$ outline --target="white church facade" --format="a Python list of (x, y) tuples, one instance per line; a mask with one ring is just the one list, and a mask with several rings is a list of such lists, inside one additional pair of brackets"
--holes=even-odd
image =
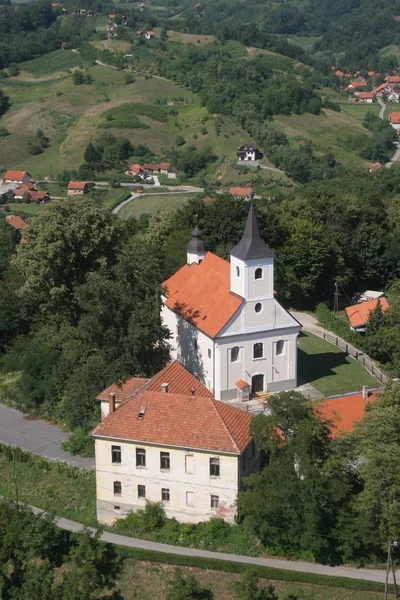
[(274, 299), (274, 254), (261, 238), (253, 205), (251, 205), (242, 239), (230, 253), (229, 262), (207, 251), (198, 227), (193, 231), (187, 254), (187, 264), (164, 282), (165, 294), (162, 312), (163, 321), (171, 333), (172, 357), (180, 362), (203, 382), (217, 400), (227, 400), (242, 396), (244, 390), (255, 394), (293, 389), (297, 384), (297, 339), (301, 325)]

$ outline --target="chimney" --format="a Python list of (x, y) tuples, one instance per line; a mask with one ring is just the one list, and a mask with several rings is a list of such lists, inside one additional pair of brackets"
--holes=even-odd
[(116, 399), (116, 394), (113, 392), (110, 393), (109, 404), (109, 414), (112, 414), (114, 411), (115, 413), (116, 404), (115, 397)]
[(362, 398), (365, 400), (367, 400), (369, 396), (368, 387), (369, 386), (366, 385), (362, 386)]
[(162, 383), (161, 386), (161, 392), (166, 393), (168, 393), (168, 385), (170, 384), (166, 383)]

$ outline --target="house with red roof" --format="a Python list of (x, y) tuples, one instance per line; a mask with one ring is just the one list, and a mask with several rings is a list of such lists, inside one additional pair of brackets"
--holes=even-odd
[(375, 172), (380, 169), (384, 167), (383, 166), (380, 162), (373, 163), (375, 164), (370, 165), (369, 171), (371, 172)]
[(352, 432), (355, 424), (361, 421), (364, 417), (367, 404), (375, 400), (377, 394), (383, 391), (382, 389), (368, 391), (367, 386), (364, 386), (362, 392), (328, 398), (318, 403), (316, 410), (317, 414), (326, 420), (330, 421), (331, 427), (332, 437), (336, 438)]
[(389, 120), (393, 128), (396, 129), (397, 132), (399, 132), (400, 126), (400, 112), (391, 112), (389, 115)]
[(182, 363), (203, 382), (217, 400), (226, 400), (241, 398), (237, 382), (245, 380), (251, 389), (252, 394), (262, 395), (266, 393), (292, 389), (297, 386), (297, 341), (300, 325), (274, 298), (274, 254), (260, 236), (254, 206), (251, 204), (243, 236), (232, 250), (229, 262), (208, 251), (202, 238), (202, 233), (197, 225), (192, 233), (187, 252), (187, 263), (163, 283), (165, 291), (163, 302), (162, 317), (171, 334), (172, 355)]
[(244, 477), (260, 470), (260, 455), (249, 433), (252, 415), (248, 412), (214, 400), (209, 390), (179, 362), (175, 361), (150, 379), (134, 378), (120, 385), (111, 386), (99, 394), (98, 400), (108, 406), (107, 413), (102, 409), (102, 421), (91, 433), (95, 440), (96, 470), (97, 514), (98, 522), (110, 525), (118, 518), (145, 507), (147, 501), (162, 502), (167, 516), (183, 522), (201, 522), (217, 516), (233, 524), (236, 513), (236, 499)]
[(252, 188), (250, 187), (231, 187), (228, 193), (232, 196), (236, 197), (237, 198), (250, 199), (253, 197), (254, 193)]
[(360, 332), (364, 331), (370, 317), (371, 312), (377, 308), (378, 303), (380, 303), (383, 313), (389, 309), (389, 304), (385, 296), (358, 303), (354, 305), (344, 308), (350, 324), (351, 329), (356, 330)]
[(68, 183), (67, 190), (67, 194), (68, 196), (75, 195), (82, 195), (86, 193), (87, 191), (87, 184), (86, 182), (78, 181), (71, 181)]
[(13, 227), (19, 231), (24, 230), (27, 226), (27, 224), (20, 216), (16, 215), (17, 216), (11, 215), (7, 215), (5, 218), (6, 223)]
[(28, 184), (32, 184), (30, 176), (27, 172), (23, 171), (13, 170), (7, 170), (3, 177), (3, 183), (14, 183), (19, 185)]
[(358, 98), (359, 102), (368, 103), (373, 103), (375, 95), (373, 92), (361, 92), (358, 94)]
[(150, 30), (145, 33), (145, 38), (148, 39), (152, 39), (156, 37), (156, 33), (154, 31)]

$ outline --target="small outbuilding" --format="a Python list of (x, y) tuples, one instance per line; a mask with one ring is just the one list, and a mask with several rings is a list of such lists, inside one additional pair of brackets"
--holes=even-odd
[(86, 182), (76, 181), (70, 181), (68, 184), (67, 190), (68, 196), (75, 195), (82, 195), (86, 193), (87, 193), (87, 184)]

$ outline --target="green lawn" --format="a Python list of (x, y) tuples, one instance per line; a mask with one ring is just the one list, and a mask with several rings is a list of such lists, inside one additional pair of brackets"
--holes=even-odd
[(19, 66), (22, 71), (26, 71), (30, 73), (35, 77), (40, 77), (62, 71), (68, 71), (68, 69), (79, 66), (81, 59), (79, 53), (74, 52), (71, 50), (57, 50), (48, 54), (32, 60), (20, 63)]
[(18, 215), (24, 218), (29, 217), (36, 215), (45, 209), (46, 204), (21, 204), (14, 203), (8, 204), (3, 207), (7, 215)]
[(191, 192), (176, 194), (172, 193), (168, 194), (159, 194), (154, 193), (140, 197), (138, 197), (127, 204), (118, 212), (118, 217), (122, 219), (127, 219), (133, 216), (138, 218), (142, 213), (152, 214), (163, 208), (178, 208), (190, 199), (196, 197), (195, 193)]
[(302, 332), (299, 337), (298, 346), (298, 384), (310, 383), (326, 396), (330, 396), (348, 392), (361, 390), (362, 386), (379, 387), (379, 382), (366, 371), (362, 365), (335, 346), (309, 333)]

